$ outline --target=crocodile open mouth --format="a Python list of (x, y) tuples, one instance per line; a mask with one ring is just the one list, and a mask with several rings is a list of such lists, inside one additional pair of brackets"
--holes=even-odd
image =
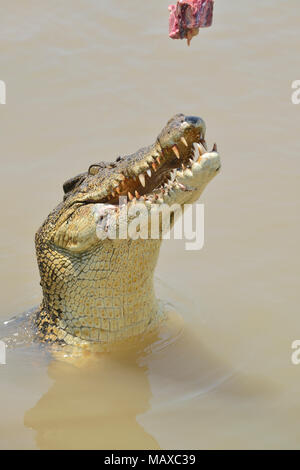
[(215, 171), (219, 170), (215, 166), (219, 161), (216, 144), (209, 153), (205, 139), (206, 124), (202, 119), (196, 116), (187, 116), (183, 114), (178, 114), (171, 118), (158, 136), (154, 144), (143, 148), (131, 155), (121, 156), (111, 163), (101, 162), (90, 165), (87, 173), (79, 175), (67, 181), (64, 185), (65, 198), (70, 206), (93, 203), (98, 203), (114, 205), (134, 202), (141, 199), (153, 202), (160, 197), (167, 196), (170, 189), (191, 190), (196, 180), (192, 178), (201, 171), (207, 169), (207, 160), (215, 161), (211, 167)]
[[(160, 146), (156, 151), (157, 155), (149, 158), (147, 164), (148, 168), (137, 174), (127, 176), (123, 175), (122, 181), (115, 187), (111, 191), (102, 202), (108, 202), (111, 204), (118, 204), (120, 196), (127, 197), (129, 201), (144, 200), (158, 197), (158, 194), (163, 194), (175, 183), (177, 172), (184, 171), (191, 168), (195, 162), (200, 163), (203, 155), (207, 153), (207, 147), (204, 137), (189, 144), (185, 137), (181, 137), (178, 143), (164, 149)], [(211, 152), (217, 152), (217, 147), (215, 143)], [(183, 184), (178, 183), (182, 190), (187, 190)]]

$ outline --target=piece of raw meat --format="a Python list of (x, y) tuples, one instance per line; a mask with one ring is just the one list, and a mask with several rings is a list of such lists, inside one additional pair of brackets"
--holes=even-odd
[(169, 36), (173, 39), (182, 39), (186, 38), (189, 46), (193, 36), (197, 35), (199, 31), (199, 28), (209, 27), (212, 23), (213, 15), (214, 0), (179, 0), (176, 5), (170, 5), (169, 8), (170, 13), (169, 22)]

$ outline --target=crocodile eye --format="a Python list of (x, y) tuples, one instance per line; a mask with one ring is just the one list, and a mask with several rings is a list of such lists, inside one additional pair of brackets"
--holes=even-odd
[(91, 165), (88, 170), (88, 174), (91, 175), (96, 175), (99, 171), (99, 165)]

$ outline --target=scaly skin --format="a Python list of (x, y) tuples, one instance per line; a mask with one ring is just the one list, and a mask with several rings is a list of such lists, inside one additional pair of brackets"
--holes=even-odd
[(107, 345), (139, 335), (156, 326), (161, 318), (153, 287), (153, 276), (161, 243), (161, 226), (159, 239), (101, 239), (101, 234), (111, 227), (111, 217), (115, 215), (118, 228), (123, 214), (118, 205), (120, 196), (128, 196), (128, 203), (123, 209), (132, 209), (139, 202), (143, 201), (148, 212), (164, 203), (170, 206), (175, 203), (183, 206), (197, 200), (207, 184), (215, 175), (220, 167), (220, 159), (215, 146), (211, 152), (205, 150), (205, 125), (202, 119), (179, 114), (172, 118), (160, 134), (154, 144), (126, 157), (120, 157), (113, 163), (101, 163), (90, 166), (88, 171), (64, 183), (65, 198), (48, 217), (36, 235), (36, 249), (43, 293), (43, 301), (35, 321), (39, 338), (43, 341), (80, 345), (95, 343)]

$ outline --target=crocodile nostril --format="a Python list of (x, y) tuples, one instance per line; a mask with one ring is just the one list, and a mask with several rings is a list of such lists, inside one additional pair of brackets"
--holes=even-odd
[(197, 125), (198, 121), (202, 121), (199, 117), (195, 116), (186, 116), (184, 120), (190, 124), (195, 125)]
[(198, 128), (202, 129), (202, 135), (206, 134), (205, 133), (206, 127), (204, 120), (197, 116), (185, 116), (185, 117), (184, 121), (188, 124), (196, 128)]

